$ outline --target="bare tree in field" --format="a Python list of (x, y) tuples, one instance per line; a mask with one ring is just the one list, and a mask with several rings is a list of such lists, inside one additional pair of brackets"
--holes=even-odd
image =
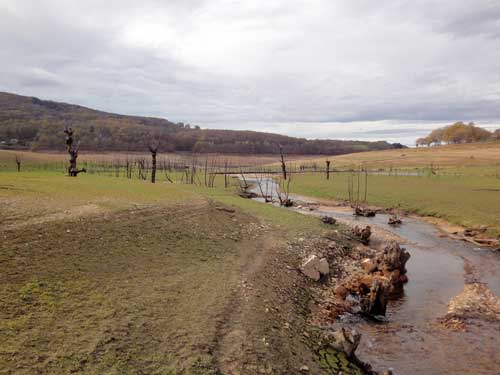
[(281, 144), (279, 147), (280, 151), (281, 167), (284, 181), (285, 180), (287, 180), (287, 173), (286, 166), (284, 158), (283, 150)]
[(156, 158), (159, 146), (159, 142), (153, 143), (155, 142), (151, 142), (148, 146), (150, 153), (151, 151), (152, 160), (151, 179), (151, 183), (155, 183), (156, 179), (156, 173), (157, 163)]
[(64, 131), (66, 135), (66, 143), (67, 151), (70, 156), (68, 171), (69, 176), (75, 177), (82, 172), (86, 172), (85, 167), (79, 170), (77, 167), (77, 162), (79, 147), (79, 141), (75, 147), (73, 137), (73, 132), (72, 128), (66, 127)]
[(17, 166), (17, 171), (20, 172), (21, 170), (21, 159), (16, 153), (15, 157), (15, 161)]
[(278, 198), (281, 207), (282, 206), (289, 207), (293, 206), (293, 202), (292, 201), (289, 197), (290, 193), (290, 189), (291, 177), (289, 176), (287, 180), (280, 178), (279, 183), (276, 187), (276, 194)]
[(329, 180), (330, 176), (330, 162), (331, 164), (330, 160), (327, 159), (326, 162), (326, 179)]

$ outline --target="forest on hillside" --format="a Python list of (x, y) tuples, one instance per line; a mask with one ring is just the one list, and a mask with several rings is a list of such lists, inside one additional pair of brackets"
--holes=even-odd
[(327, 154), (332, 155), (375, 150), (380, 150), (403, 147), (398, 144), (391, 144), (384, 141), (374, 142), (334, 140), (310, 140), (263, 132), (206, 129), (182, 123), (174, 123), (165, 119), (146, 117), (120, 115), (98, 111), (76, 105), (43, 100), (37, 98), (4, 93), (0, 93), (0, 141), (4, 145), (13, 145), (34, 150), (64, 150), (64, 127), (72, 127), (75, 132), (75, 138), (80, 141), (83, 149), (94, 151), (144, 151), (151, 140), (159, 141), (163, 152), (181, 151), (203, 153), (223, 153), (268, 154), (278, 153), (281, 145), (286, 153), (301, 154)]

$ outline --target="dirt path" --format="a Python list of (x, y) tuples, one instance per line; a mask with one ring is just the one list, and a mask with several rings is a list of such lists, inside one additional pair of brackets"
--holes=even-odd
[(217, 331), (216, 357), (219, 370), (224, 374), (231, 375), (247, 374), (251, 375), (259, 373), (268, 374), (288, 374), (299, 373), (299, 369), (305, 365), (317, 374), (323, 373), (322, 369), (318, 367), (317, 360), (309, 345), (308, 340), (303, 334), (307, 330), (309, 313), (308, 311), (309, 291), (304, 279), (295, 269), (298, 261), (297, 254), (291, 253), (284, 240), (272, 232), (269, 232), (255, 244), (255, 251), (242, 263), (238, 287), (225, 309), (225, 314)]
[(273, 247), (274, 239), (268, 235), (265, 239), (259, 240), (256, 247), (256, 253), (246, 257), (241, 266), (241, 275), (238, 281), (238, 287), (232, 294), (229, 302), (226, 306), (216, 333), (216, 340), (217, 344), (215, 354), (217, 361), (217, 366), (222, 373), (230, 375), (236, 374), (240, 374), (243, 369), (243, 362), (244, 358), (245, 344), (248, 340), (248, 333), (245, 329), (245, 313), (251, 305), (255, 303), (255, 296), (252, 291), (255, 280), (256, 274), (263, 271), (264, 262), (273, 254)]

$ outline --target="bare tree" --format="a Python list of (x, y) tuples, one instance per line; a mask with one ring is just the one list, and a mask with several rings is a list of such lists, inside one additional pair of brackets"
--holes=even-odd
[(129, 180), (130, 179), (132, 178), (133, 164), (130, 159), (128, 155), (127, 154), (126, 161), (126, 176)]
[(15, 161), (17, 166), (17, 171), (20, 172), (21, 170), (21, 158), (16, 153), (15, 157)]
[(208, 185), (207, 175), (208, 169), (208, 158), (205, 158), (204, 173), (204, 186), (207, 187)]
[(330, 160), (327, 159), (326, 162), (326, 179), (329, 180), (330, 176)]
[(70, 156), (68, 171), (68, 175), (75, 177), (82, 172), (86, 172), (85, 167), (79, 170), (77, 167), (77, 162), (79, 147), (80, 143), (78, 141), (75, 147), (73, 137), (73, 132), (72, 128), (66, 127), (64, 131), (66, 135), (66, 143), (67, 151)]
[(279, 147), (280, 150), (281, 166), (283, 177), (284, 180), (287, 180), (287, 173), (286, 166), (284, 158), (283, 150), (281, 144)]
[(248, 190), (250, 187), (241, 167), (240, 168), (240, 175), (237, 181), (238, 181), (238, 190), (239, 190), (238, 194), (240, 197), (247, 198), (254, 198), (258, 196), (257, 194)]
[(228, 163), (227, 158), (224, 162), (224, 186), (227, 190), (228, 184), (229, 186), (228, 179)]
[(367, 200), (368, 182), (368, 171), (366, 165), (364, 167), (365, 180), (364, 189), (364, 201), (366, 204)]
[[(264, 199), (266, 203), (272, 202), (272, 194), (269, 198), (268, 191), (269, 179), (266, 177), (263, 178), (261, 174), (256, 174), (255, 176), (258, 187), (261, 193), (261, 195)], [(265, 187), (266, 191), (264, 192), (262, 185), (263, 180), (265, 183)]]
[(148, 146), (150, 153), (151, 151), (152, 160), (151, 179), (151, 183), (155, 183), (156, 181), (156, 173), (157, 163), (156, 159), (159, 146), (159, 142), (151, 142)]
[(136, 160), (138, 173), (138, 178), (142, 180), (146, 180), (147, 176), (146, 166), (146, 162), (144, 158), (139, 158)]
[(276, 194), (280, 203), (281, 206), (290, 207), (294, 204), (290, 198), (289, 199), (290, 188), (291, 178), (290, 176), (287, 180), (283, 179), (280, 179), (279, 184), (277, 184), (276, 189)]

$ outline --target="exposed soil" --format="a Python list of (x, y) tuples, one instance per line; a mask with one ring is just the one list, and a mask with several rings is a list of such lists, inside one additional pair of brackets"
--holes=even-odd
[[(204, 200), (181, 206), (160, 206), (132, 209), (117, 212), (94, 210), (93, 206), (29, 219), (22, 225), (1, 226), (0, 277), (0, 370), (6, 374), (108, 373), (113, 374), (255, 374), (259, 373), (298, 374), (306, 367), (313, 374), (329, 373), (332, 368), (320, 363), (314, 327), (309, 324), (312, 286), (298, 271), (302, 255), (316, 240), (287, 239), (276, 227), (231, 208)], [(349, 373), (361, 373), (345, 357), (340, 365)], [(336, 359), (339, 353), (330, 353)]]
[(73, 219), (81, 217), (101, 214), (107, 211), (95, 204), (88, 204), (86, 205), (76, 206), (70, 207), (66, 210), (48, 214), (38, 215), (38, 216), (23, 220), (18, 220), (4, 226), (5, 229), (19, 229), (27, 226), (44, 224), (45, 223), (55, 221), (61, 221), (67, 219)]

